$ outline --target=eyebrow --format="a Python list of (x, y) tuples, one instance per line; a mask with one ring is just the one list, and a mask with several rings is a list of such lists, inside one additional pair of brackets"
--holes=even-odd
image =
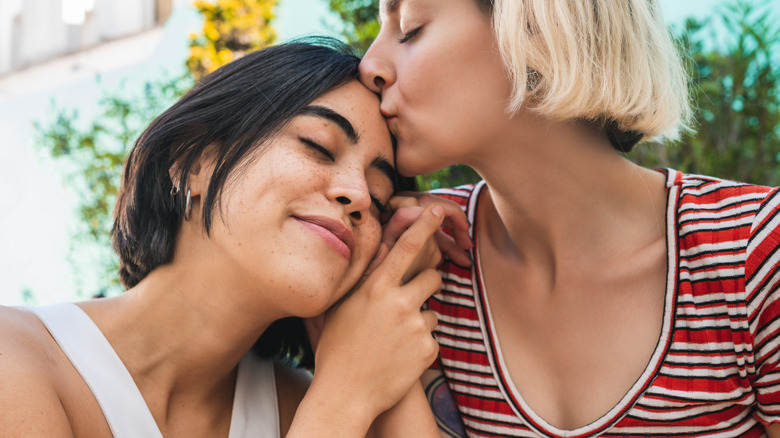
[[(358, 143), (360, 137), (349, 120), (337, 112), (327, 107), (316, 105), (311, 105), (304, 108), (299, 115), (307, 115), (324, 118), (336, 124), (344, 133), (352, 145)], [(397, 174), (395, 168), (388, 159), (380, 155), (373, 159), (370, 165), (377, 169), (389, 179), (393, 187), (394, 193), (397, 189)], [(390, 136), (393, 143), (393, 150), (396, 150), (396, 140), (394, 136)]]
[(343, 132), (351, 144), (356, 144), (359, 140), (359, 136), (350, 121), (345, 117), (329, 108), (315, 105), (311, 105), (304, 108), (300, 113), (300, 115), (309, 115), (323, 118), (328, 120), (337, 125)]
[(386, 12), (389, 13), (395, 12), (399, 7), (402, 0), (389, 0), (385, 9)]
[[(397, 11), (400, 6), (400, 5), (403, 0), (389, 0), (383, 9), (383, 12), (388, 15), (393, 13)], [(376, 18), (380, 25), (382, 24), (381, 15), (382, 14), (378, 14)]]

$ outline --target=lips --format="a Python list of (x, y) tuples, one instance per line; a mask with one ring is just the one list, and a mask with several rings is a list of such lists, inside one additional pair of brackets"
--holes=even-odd
[(380, 112), (382, 115), (386, 120), (388, 122), (397, 118), (397, 115), (392, 113), (391, 111), (384, 109), (380, 107)]
[(354, 236), (351, 230), (340, 221), (326, 216), (311, 215), (309, 216), (295, 216), (302, 226), (312, 232), (325, 241), (325, 243), (349, 261), (354, 250), (355, 246)]

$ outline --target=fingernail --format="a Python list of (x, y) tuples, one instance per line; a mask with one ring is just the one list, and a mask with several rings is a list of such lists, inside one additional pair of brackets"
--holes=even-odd
[(444, 213), (444, 211), (443, 207), (439, 205), (435, 205), (432, 209), (432, 213), (437, 217), (442, 217)]

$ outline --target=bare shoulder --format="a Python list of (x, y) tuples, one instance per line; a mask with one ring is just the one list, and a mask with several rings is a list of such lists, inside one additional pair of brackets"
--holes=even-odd
[(0, 387), (0, 430), (4, 430), (4, 436), (72, 436), (71, 429), (56, 386), (59, 355), (58, 349), (45, 328), (35, 315), (24, 309), (0, 306), (0, 373), (3, 377)]
[(311, 382), (312, 376), (308, 371), (279, 364), (275, 364), (274, 367), (280, 419), (281, 436), (285, 436), (291, 424), (298, 406), (303, 398)]
[(36, 316), (27, 310), (14, 307), (0, 306), (0, 332), (4, 334), (0, 338), (0, 367), (6, 372), (16, 372), (24, 374), (30, 374), (45, 371), (52, 363), (51, 349), (56, 346), (44, 326)]

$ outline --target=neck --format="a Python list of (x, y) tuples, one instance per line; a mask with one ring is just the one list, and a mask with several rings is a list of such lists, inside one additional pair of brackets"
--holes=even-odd
[(486, 181), (489, 192), (480, 206), (484, 238), (505, 256), (552, 266), (588, 255), (594, 263), (604, 262), (599, 257), (616, 256), (622, 251), (629, 251), (646, 240), (664, 236), (665, 192), (662, 175), (635, 165), (611, 147), (605, 133), (591, 125), (577, 122), (556, 122), (531, 114), (521, 114), (514, 118), (511, 130), (502, 134), (494, 145), (470, 163)]
[(213, 259), (201, 262), (185, 255), (203, 253), (191, 248), (180, 248), (172, 263), (156, 268), (136, 286), (118, 297), (85, 302), (81, 305), (100, 328), (123, 361), (147, 399), (170, 400), (175, 396), (184, 395), (207, 401), (218, 393), (223, 399), (227, 387), (231, 392), (237, 364), (267, 327), (275, 320), (283, 316), (274, 314), (270, 309), (257, 308), (262, 299), (256, 288), (252, 290), (226, 273), (232, 272), (222, 266), (215, 266)]

